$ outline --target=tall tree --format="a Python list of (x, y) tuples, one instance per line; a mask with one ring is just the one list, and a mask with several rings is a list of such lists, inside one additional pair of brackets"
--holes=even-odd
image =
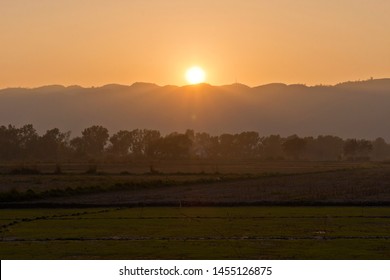
[(47, 130), (45, 134), (39, 138), (38, 145), (39, 157), (42, 159), (59, 161), (59, 160), (63, 159), (68, 152), (69, 139), (70, 135), (70, 131), (63, 133), (57, 128), (53, 128), (55, 129)]
[(96, 158), (101, 156), (107, 143), (109, 137), (108, 130), (101, 126), (95, 125), (90, 127), (83, 130), (82, 132), (82, 136), (72, 139), (70, 143), (71, 145), (78, 155), (83, 156), (87, 156)]
[(373, 147), (371, 142), (366, 140), (348, 139), (345, 141), (344, 148), (344, 155), (348, 158), (354, 160), (360, 159), (364, 159), (364, 160), (368, 159)]
[(28, 158), (32, 158), (36, 157), (37, 152), (37, 148), (39, 136), (36, 131), (32, 124), (28, 124), (18, 129), (18, 138), (19, 146), (21, 150), (21, 155), (24, 159)]
[(234, 135), (225, 133), (219, 136), (219, 155), (224, 158), (231, 158), (235, 157), (236, 153), (236, 138)]
[(390, 157), (390, 145), (386, 143), (386, 142), (382, 137), (378, 138), (372, 143), (373, 145), (373, 158), (376, 160), (382, 160), (389, 159)]
[(304, 138), (300, 138), (296, 135), (291, 135), (293, 136), (288, 137), (283, 144), (283, 147), (284, 151), (289, 158), (296, 159), (301, 159), (301, 156), (306, 146), (306, 142)]
[(175, 132), (168, 135), (163, 138), (158, 142), (160, 142), (158, 146), (158, 154), (163, 157), (168, 158), (172, 158), (176, 159), (183, 158), (188, 158), (190, 155), (190, 151), (192, 144), (192, 142), (187, 134), (180, 134)]
[(217, 157), (218, 153), (218, 148), (219, 144), (218, 140), (218, 136), (211, 136), (207, 133), (202, 132), (204, 133), (196, 133), (194, 139), (192, 149), (193, 156), (201, 158), (213, 158)]
[(252, 132), (243, 132), (237, 135), (237, 150), (238, 156), (244, 158), (248, 158), (255, 157), (259, 155), (259, 148), (260, 138), (258, 132), (254, 132), (250, 131)]
[(9, 127), (4, 126), (0, 126), (0, 160), (6, 161), (16, 159), (20, 154), (19, 138), (18, 134), (18, 130), (15, 126), (9, 125), (7, 126)]
[(111, 150), (115, 155), (122, 156), (126, 156), (129, 154), (132, 143), (132, 133), (129, 131), (125, 130), (121, 130), (110, 137), (109, 141), (111, 142)]
[(267, 137), (263, 137), (260, 141), (261, 141), (261, 148), (262, 158), (267, 159), (282, 159), (284, 155), (283, 152), (283, 147), (282, 145), (283, 141), (280, 135), (271, 135)]

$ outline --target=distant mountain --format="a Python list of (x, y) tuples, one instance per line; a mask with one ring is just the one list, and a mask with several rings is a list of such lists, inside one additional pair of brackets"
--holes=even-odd
[(315, 86), (276, 84), (271, 84), (254, 87), (238, 84), (222, 86), (214, 86), (207, 84), (180, 87), (176, 86), (160, 86), (148, 83), (136, 83), (130, 86), (112, 84), (101, 87), (84, 88), (77, 86), (67, 87), (56, 85), (31, 89), (19, 88), (0, 89), (0, 125), (13, 124), (17, 126), (32, 123), (41, 133), (48, 129), (57, 127), (63, 130), (71, 130), (75, 136), (83, 129), (96, 123), (106, 127), (112, 132), (122, 129), (146, 128), (157, 129), (165, 133), (175, 131), (183, 131), (188, 128), (218, 134), (226, 132), (231, 133), (252, 130), (257, 131), (264, 135), (272, 134), (310, 136), (330, 134), (346, 138), (352, 137), (372, 139), (381, 136), (390, 141), (390, 79), (372, 80), (367, 81), (347, 82), (331, 86)]

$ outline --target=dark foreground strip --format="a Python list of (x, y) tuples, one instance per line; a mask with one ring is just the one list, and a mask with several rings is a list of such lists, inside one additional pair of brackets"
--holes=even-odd
[[(238, 216), (234, 217), (224, 216), (204, 216), (206, 217), (198, 216), (166, 216), (158, 217), (160, 216), (152, 217), (154, 216), (136, 217), (109, 217), (105, 218), (95, 217), (48, 217), (48, 219), (53, 220), (67, 220), (65, 221), (72, 220), (185, 220), (189, 219), (210, 220), (254, 220), (287, 219), (345, 219), (343, 218), (352, 219), (386, 219), (390, 219), (390, 216), (366, 215), (355, 215), (335, 216), (331, 215), (321, 216), (320, 215), (314, 216), (297, 216), (291, 215), (293, 216)], [(10, 220), (14, 221), (16, 219), (2, 219), (5, 220)], [(70, 216), (76, 216), (74, 215), (67, 215)], [(34, 218), (33, 220), (38, 220)], [(22, 218), (18, 220), (23, 220)]]
[(113, 237), (91, 238), (39, 238), (35, 239), (13, 238), (6, 238), (0, 239), (0, 243), (5, 242), (44, 242), (67, 241), (238, 241), (242, 240), (257, 241), (262, 241), (283, 240), (287, 241), (302, 240), (390, 240), (390, 236), (322, 236), (309, 236), (299, 237), (287, 236), (265, 237), (252, 237), (248, 236), (236, 237), (172, 237)]
[(149, 207), (225, 207), (260, 206), (310, 206), (314, 207), (329, 206), (352, 206), (369, 207), (390, 206), (390, 201), (311, 201), (262, 201), (240, 202), (209, 202), (187, 201), (169, 201), (165, 202), (140, 202), (118, 203), (69, 203), (33, 202), (6, 202), (0, 203), (0, 209), (22, 209), (45, 208), (97, 208), (120, 207), (134, 208)]

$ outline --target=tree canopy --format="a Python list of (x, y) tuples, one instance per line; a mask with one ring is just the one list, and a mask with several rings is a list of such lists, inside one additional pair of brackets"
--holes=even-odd
[(344, 140), (336, 136), (326, 135), (321, 135), (317, 137), (300, 137), (296, 134), (285, 138), (279, 135), (261, 136), (258, 132), (248, 131), (234, 134), (224, 133), (218, 136), (212, 135), (205, 132), (196, 132), (192, 130), (188, 130), (183, 133), (175, 132), (163, 136), (159, 131), (146, 129), (120, 130), (110, 136), (108, 129), (99, 125), (94, 125), (83, 130), (80, 136), (71, 138), (71, 131), (62, 132), (57, 128), (49, 129), (43, 135), (39, 135), (32, 124), (28, 124), (18, 128), (12, 125), (0, 126), (0, 162), (36, 160), (56, 162), (78, 160), (122, 160), (134, 158), (167, 159), (177, 159), (196, 158), (211, 159), (215, 158), (238, 159), (283, 160), (370, 160), (383, 160), (390, 159), (390, 145), (382, 138), (378, 138), (373, 141), (362, 139), (350, 139)]

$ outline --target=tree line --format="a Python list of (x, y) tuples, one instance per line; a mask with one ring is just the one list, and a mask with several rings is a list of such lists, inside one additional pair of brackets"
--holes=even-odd
[(96, 125), (87, 128), (82, 131), (81, 136), (71, 138), (71, 131), (63, 132), (56, 128), (48, 130), (43, 135), (39, 135), (33, 126), (29, 124), (18, 128), (12, 125), (0, 126), (0, 161), (49, 161), (53, 162), (91, 160), (122, 161), (135, 158), (162, 159), (186, 159), (191, 158), (214, 159), (222, 158), (231, 159), (289, 160), (318, 160), (323, 161), (346, 160), (383, 160), (390, 159), (390, 146), (382, 137), (372, 141), (361, 139), (343, 139), (336, 136), (300, 137), (296, 135), (285, 137), (278, 135), (262, 136), (257, 132), (251, 131), (234, 134), (225, 133), (214, 137), (208, 133), (188, 130), (183, 133), (174, 132), (164, 136), (157, 130), (141, 129), (121, 130), (110, 136), (108, 129), (102, 126)]

